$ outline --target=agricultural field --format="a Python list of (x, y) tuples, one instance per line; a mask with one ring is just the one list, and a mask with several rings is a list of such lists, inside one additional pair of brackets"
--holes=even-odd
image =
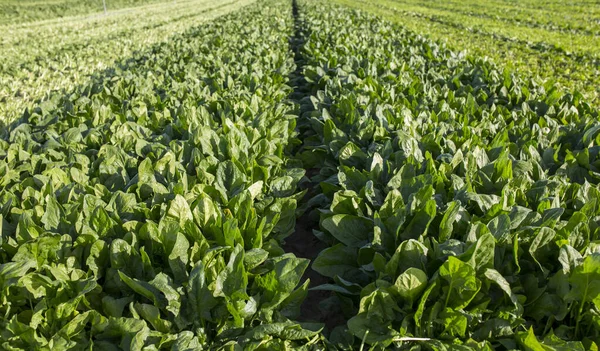
[(415, 32), (446, 43), (455, 50), (466, 50), (471, 54), (478, 57), (488, 57), (501, 66), (511, 68), (523, 77), (536, 78), (542, 82), (549, 80), (557, 83), (568, 91), (577, 91), (585, 96), (588, 101), (600, 107), (600, 3), (592, 1), (542, 1), (474, 0), (456, 1), (417, 0), (333, 0), (352, 7), (364, 9), (380, 15), (389, 20), (394, 21)]
[(82, 2), (73, 7), (74, 15), (48, 9), (74, 0), (30, 1), (44, 8), (4, 21), (0, 58), (0, 350), (597, 350), (600, 343), (600, 128), (597, 98), (596, 40), (600, 6), (592, 2), (525, 1), (327, 0), (198, 0), (150, 3), (120, 2), (125, 9), (102, 14)]
[(218, 2), (206, 0), (193, 0), (173, 3), (152, 4), (133, 9), (111, 12), (106, 16), (82, 16), (11, 25), (0, 25), (0, 31), (6, 34), (0, 41), (0, 127), (13, 122), (22, 116), (24, 110), (32, 110), (40, 99), (48, 99), (53, 92), (60, 91), (64, 94), (89, 81), (92, 75), (103, 75), (128, 60), (135, 60), (142, 56), (144, 51), (167, 40), (178, 33), (182, 33), (198, 25), (251, 3), (254, 0), (223, 0)]
[(104, 3), (107, 7), (107, 11), (119, 10), (148, 4), (162, 2), (159, 0), (103, 0), (72, 0), (2, 0), (0, 3), (0, 24), (17, 24), (29, 22), (74, 16), (85, 14), (94, 14), (104, 10)]

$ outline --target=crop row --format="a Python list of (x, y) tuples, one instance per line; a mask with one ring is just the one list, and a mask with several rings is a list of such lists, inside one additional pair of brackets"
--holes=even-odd
[[(4, 0), (0, 5), (0, 25), (7, 24), (20, 24), (32, 21), (41, 21), (79, 15), (98, 13), (103, 11), (103, 1), (60, 0), (48, 2), (35, 0)], [(108, 10), (113, 11), (134, 6), (141, 6), (159, 2), (161, 0), (106, 0)]]
[(597, 54), (600, 43), (600, 38), (593, 33), (589, 35), (578, 33), (574, 35), (570, 32), (563, 32), (553, 31), (537, 27), (525, 25), (519, 25), (499, 19), (495, 17), (488, 17), (475, 16), (471, 13), (463, 13), (442, 8), (427, 6), (417, 3), (413, 3), (409, 0), (392, 0), (391, 2), (404, 11), (418, 14), (431, 20), (440, 22), (449, 25), (469, 28), (475, 30), (496, 35), (500, 38), (515, 39), (522, 41), (524, 43), (547, 45), (549, 49), (559, 48), (562, 52), (566, 51), (574, 55), (591, 56)]
[[(421, 8), (414, 8), (410, 10), (393, 0), (364, 1), (360, 0), (336, 0), (340, 3), (375, 13), (400, 24), (417, 33), (428, 36), (437, 41), (446, 42), (454, 50), (467, 50), (471, 56), (488, 57), (498, 65), (512, 68), (520, 76), (558, 83), (569, 92), (577, 91), (585, 95), (587, 100), (597, 106), (599, 93), (597, 88), (599, 79), (598, 60), (593, 53), (578, 52), (571, 47), (571, 35), (566, 34), (556, 40), (545, 35), (534, 35), (509, 23), (496, 23), (495, 27), (489, 27), (484, 23), (474, 27), (471, 20), (465, 17), (458, 19), (450, 12), (442, 16), (436, 15), (435, 11)], [(579, 47), (588, 48), (589, 42), (580, 40)]]
[(591, 13), (572, 3), (566, 5), (558, 1), (553, 1), (555, 9), (549, 6), (543, 9), (534, 9), (522, 3), (498, 2), (489, 1), (484, 4), (472, 0), (468, 1), (450, 1), (442, 3), (425, 0), (394, 0), (399, 4), (406, 4), (422, 6), (429, 8), (461, 14), (490, 20), (494, 22), (499, 21), (507, 22), (512, 26), (519, 26), (544, 29), (550, 32), (559, 32), (585, 36), (594, 36), (600, 29), (599, 23), (596, 21), (598, 14)]
[(287, 2), (269, 1), (196, 28), (143, 55), (104, 77), (82, 86), (66, 96), (56, 95), (34, 110), (0, 144), (0, 221), (2, 229), (0, 259), (0, 344), (7, 349), (96, 349), (107, 350), (176, 349), (294, 349), (298, 342), (320, 342), (319, 325), (301, 325), (290, 320), (296, 316), (309, 283), (298, 284), (309, 262), (282, 251), (279, 242), (294, 230), (297, 201), (303, 194), (296, 189), (305, 171), (286, 155), (296, 142), (294, 105), (286, 100), (293, 90), (286, 84), (295, 68), (288, 42), (294, 28), (291, 8)]
[(38, 105), (38, 100), (47, 98), (55, 91), (63, 91), (67, 92), (89, 80), (91, 75), (112, 67), (123, 58), (135, 56), (136, 52), (145, 51), (167, 40), (175, 34), (182, 33), (194, 26), (232, 11), (252, 2), (248, 0), (208, 2), (204, 0), (152, 5), (99, 18), (77, 17), (66, 20), (37, 23), (29, 26), (21, 25), (4, 26), (0, 28), (6, 35), (0, 39), (0, 118), (0, 127), (13, 122), (22, 116), (24, 111)]
[(320, 215), (320, 230), (315, 234), (328, 245), (313, 263), (313, 268), (332, 281), (315, 289), (332, 290), (337, 300), (324, 302), (345, 314), (349, 322), (333, 331), (329, 341), (346, 350), (364, 343), (377, 347), (399, 346), (424, 338), (421, 343), (438, 350), (459, 343), (466, 349), (542, 349), (542, 345), (580, 350), (598, 336), (597, 281), (600, 277), (600, 256), (597, 252), (599, 200), (598, 114), (571, 96), (535, 87), (484, 61), (468, 59), (378, 18), (345, 8), (307, 2), (302, 8), (307, 29), (304, 51), (306, 76), (314, 93), (304, 109), (309, 120), (303, 159), (306, 166), (321, 169), (313, 179), (321, 191), (311, 201)]

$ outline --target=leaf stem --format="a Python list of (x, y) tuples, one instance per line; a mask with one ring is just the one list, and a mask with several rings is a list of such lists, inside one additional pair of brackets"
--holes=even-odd
[(368, 336), (369, 332), (369, 330), (366, 330), (361, 344), (360, 349), (359, 351), (363, 351), (367, 336)]
[(447, 308), (447, 307), (451, 293), (453, 286), (453, 279), (450, 283), (447, 296), (445, 301), (444, 308), (444, 309)]
[(588, 291), (589, 285), (589, 278), (585, 280), (587, 280), (585, 289), (583, 297), (581, 303), (579, 307), (578, 313), (576, 321), (575, 332), (575, 337), (577, 337), (579, 331), (579, 327), (581, 318), (581, 315), (583, 311), (583, 307), (587, 298)]
[(402, 337), (398, 338), (395, 338), (391, 340), (394, 342), (400, 342), (417, 341), (428, 341), (432, 340), (430, 338), (414, 337)]

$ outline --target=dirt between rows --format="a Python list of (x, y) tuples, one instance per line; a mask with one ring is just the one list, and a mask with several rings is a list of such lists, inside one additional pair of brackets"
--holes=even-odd
[[(323, 284), (332, 283), (331, 279), (321, 275), (312, 269), (312, 264), (320, 252), (328, 246), (317, 238), (313, 233), (313, 229), (319, 229), (318, 214), (314, 213), (315, 209), (308, 209), (303, 215), (297, 218), (295, 232), (284, 240), (283, 250), (294, 254), (298, 257), (310, 259), (311, 264), (303, 274), (302, 282), (310, 278), (309, 289)], [(332, 292), (328, 291), (313, 290), (309, 290), (308, 294), (301, 307), (300, 322), (317, 322), (325, 324), (326, 335), (337, 326), (346, 324), (341, 311), (329, 310), (320, 304), (321, 302), (332, 296)], [(306, 201), (316, 194), (316, 189), (317, 185), (310, 183), (307, 187), (308, 191), (304, 199)], [(319, 171), (312, 169), (307, 171), (307, 175), (309, 179)]]

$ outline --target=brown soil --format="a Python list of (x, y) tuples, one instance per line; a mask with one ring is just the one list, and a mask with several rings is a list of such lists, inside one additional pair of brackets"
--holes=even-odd
[[(328, 247), (327, 245), (314, 236), (312, 229), (319, 229), (318, 216), (313, 211), (313, 209), (308, 209), (304, 214), (297, 219), (294, 233), (286, 238), (283, 248), (286, 252), (294, 253), (297, 257), (308, 258), (312, 263), (321, 251)], [(345, 320), (340, 311), (328, 311), (321, 308), (320, 303), (324, 300), (330, 297), (332, 293), (328, 291), (309, 291), (307, 297), (301, 307), (300, 321), (305, 322), (315, 322), (324, 323), (326, 328), (326, 332), (330, 332), (336, 326), (345, 324)], [(325, 277), (316, 272), (310, 266), (305, 272), (302, 281), (310, 278), (309, 288), (332, 282), (330, 278)], [(306, 201), (316, 194), (315, 185), (310, 183), (304, 200)], [(319, 171), (315, 169), (311, 169), (307, 171), (307, 177), (311, 178)]]

